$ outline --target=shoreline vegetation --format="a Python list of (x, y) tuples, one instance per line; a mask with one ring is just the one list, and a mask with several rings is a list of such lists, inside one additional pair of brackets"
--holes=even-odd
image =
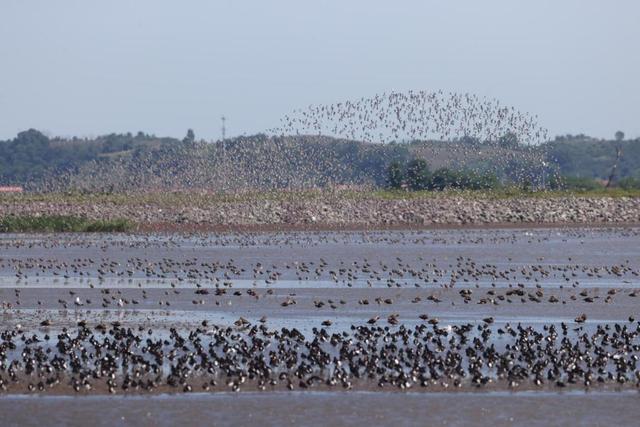
[(123, 219), (101, 220), (91, 220), (86, 218), (66, 215), (49, 215), (37, 216), (35, 215), (23, 216), (8, 215), (0, 218), (0, 233), (49, 233), (56, 232), (93, 233), (128, 232), (133, 230), (133, 224), (129, 221)]
[(640, 191), (617, 189), (581, 191), (554, 191), (538, 192), (507, 188), (499, 190), (455, 191), (417, 191), (365, 189), (279, 191), (224, 193), (190, 191), (130, 193), (0, 194), (0, 232), (99, 232), (198, 231), (347, 230), (403, 228), (439, 228), (467, 226), (558, 225), (640, 224)]

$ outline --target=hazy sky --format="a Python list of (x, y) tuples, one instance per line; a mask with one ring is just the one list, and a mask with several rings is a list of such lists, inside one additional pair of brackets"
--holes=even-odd
[(463, 1), (315, 0), (178, 0), (0, 0), (0, 139), (11, 138), (19, 131), (33, 127), (58, 136), (88, 136), (113, 132), (144, 132), (180, 137), (191, 127), (198, 138), (219, 139), (221, 114), (228, 116), (228, 135), (254, 133), (279, 124), (280, 117), (295, 108), (365, 96), (392, 90), (453, 90), (497, 98), (505, 104), (538, 115), (551, 134), (582, 133), (608, 138), (620, 128), (630, 137), (640, 137), (640, 1), (550, 0), (473, 0)]

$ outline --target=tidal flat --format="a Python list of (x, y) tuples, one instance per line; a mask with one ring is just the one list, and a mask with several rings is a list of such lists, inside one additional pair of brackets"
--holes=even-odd
[[(209, 406), (221, 422), (275, 424), (295, 420), (309, 425), (327, 422), (318, 414), (329, 412), (335, 424), (412, 424), (428, 416), (430, 424), (462, 425), (481, 415), (499, 424), (563, 424), (560, 412), (596, 425), (633, 416), (640, 376), (637, 360), (640, 355), (640, 229), (632, 227), (533, 228), (225, 233), (4, 234), (0, 238), (0, 296), (1, 310), (0, 404), (44, 416), (53, 404), (61, 423), (78, 423), (86, 413), (105, 413), (104, 423), (149, 423), (183, 420)], [(9, 417), (9, 423), (21, 423), (20, 410)], [(107, 410), (114, 398), (121, 412)], [(285, 412), (275, 410), (285, 405), (297, 407)], [(358, 407), (357, 417), (348, 409)]]

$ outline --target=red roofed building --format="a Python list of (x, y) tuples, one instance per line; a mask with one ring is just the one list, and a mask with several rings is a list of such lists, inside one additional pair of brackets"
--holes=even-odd
[(23, 192), (23, 188), (19, 186), (0, 186), (0, 193), (21, 193)]

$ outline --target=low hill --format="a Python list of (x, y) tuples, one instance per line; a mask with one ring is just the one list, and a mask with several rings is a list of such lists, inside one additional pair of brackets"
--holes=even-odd
[(615, 162), (617, 146), (621, 149), (622, 154), (618, 165), (617, 176), (621, 178), (633, 178), (640, 179), (640, 139), (619, 141), (594, 139), (586, 136), (574, 136), (560, 137), (545, 144), (549, 159), (556, 163), (564, 175), (586, 178), (607, 179)]
[(58, 191), (128, 191), (202, 189), (210, 190), (269, 189), (300, 189), (333, 186), (355, 186), (378, 187), (385, 185), (388, 165), (395, 161), (405, 163), (414, 158), (425, 158), (432, 170), (442, 167), (490, 171), (504, 179), (518, 179), (518, 174), (537, 170), (545, 159), (550, 171), (557, 169), (564, 175), (603, 179), (607, 177), (615, 160), (615, 145), (622, 145), (623, 154), (619, 167), (619, 178), (638, 176), (640, 169), (640, 141), (602, 141), (585, 138), (558, 139), (537, 147), (520, 145), (515, 141), (501, 141), (497, 143), (482, 143), (472, 139), (452, 141), (416, 141), (408, 143), (375, 144), (320, 136), (292, 136), (272, 137), (261, 135), (234, 138), (212, 143), (194, 140), (193, 135), (181, 140), (144, 134), (112, 134), (90, 139), (50, 138), (33, 129), (21, 133), (14, 139), (0, 142), (0, 185), (20, 185), (31, 191), (45, 192)]
[(388, 146), (316, 136), (269, 137), (262, 135), (235, 138), (212, 143), (145, 136), (116, 135), (83, 141), (71, 140), (49, 140), (37, 131), (30, 130), (19, 135), (15, 140), (0, 143), (0, 150), (10, 153), (0, 169), (0, 176), (4, 183), (22, 185), (30, 191), (112, 191), (204, 189), (215, 190), (306, 188), (333, 186), (383, 186), (387, 167), (392, 160), (405, 161), (410, 157), (406, 146)]

